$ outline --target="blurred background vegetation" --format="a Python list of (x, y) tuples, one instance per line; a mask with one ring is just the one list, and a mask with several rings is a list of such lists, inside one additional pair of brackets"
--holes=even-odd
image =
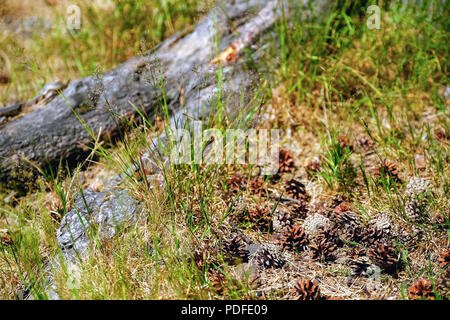
[[(7, 80), (7, 84), (0, 85), (0, 106), (26, 100), (34, 96), (45, 84), (58, 78), (62, 81), (87, 76), (110, 68), (128, 59), (153, 47), (162, 40), (194, 23), (205, 13), (210, 1), (198, 0), (70, 0), (24, 0), (18, 1), (0, 0), (0, 72)], [(77, 31), (67, 29), (66, 22), (68, 5), (79, 5), (81, 12), (81, 29)]]

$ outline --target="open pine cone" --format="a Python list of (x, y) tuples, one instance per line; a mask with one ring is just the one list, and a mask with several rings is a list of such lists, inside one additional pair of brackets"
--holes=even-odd
[(340, 213), (350, 211), (352, 210), (352, 208), (351, 204), (347, 201), (343, 201), (341, 202), (340, 202), (335, 206), (334, 211), (336, 213)]
[(255, 206), (257, 207), (251, 208), (249, 210), (249, 221), (256, 226), (259, 230), (263, 231), (267, 231), (271, 229), (272, 225), (272, 220), (270, 216), (270, 209), (265, 207), (259, 206)]
[(212, 255), (210, 253), (207, 249), (203, 248), (205, 249), (200, 249), (195, 251), (193, 255), (193, 261), (199, 270), (208, 272), (216, 267), (220, 265), (216, 258)]
[(252, 256), (252, 260), (256, 261), (257, 266), (261, 269), (278, 268), (282, 268), (286, 262), (283, 258), (280, 252), (276, 246), (269, 244), (263, 244)]
[(246, 177), (242, 175), (237, 174), (233, 174), (227, 181), (229, 187), (229, 191), (232, 193), (237, 193), (245, 187), (246, 181)]
[(371, 223), (373, 229), (378, 230), (382, 233), (384, 238), (390, 238), (394, 235), (392, 235), (393, 229), (393, 225), (391, 216), (386, 213), (379, 213)]
[(298, 251), (304, 250), (308, 243), (307, 237), (303, 229), (298, 225), (297, 226), (293, 226), (286, 229), (283, 232), (279, 237), (279, 243), (285, 248), (289, 250)]
[(383, 177), (387, 178), (390, 177), (396, 180), (400, 180), (398, 175), (399, 171), (395, 163), (385, 159), (379, 163), (375, 168), (373, 172), (377, 177)]
[(407, 218), (411, 222), (420, 223), (425, 221), (426, 219), (427, 204), (426, 201), (426, 193), (428, 190), (432, 190), (432, 186), (430, 182), (426, 179), (418, 177), (414, 177), (409, 181), (405, 191), (405, 210)]
[(438, 261), (440, 265), (441, 268), (445, 268), (449, 263), (450, 265), (450, 248), (447, 248), (447, 250), (441, 253), (439, 258)]
[(370, 260), (367, 256), (363, 255), (351, 260), (350, 261), (350, 267), (352, 268), (354, 277), (355, 276), (364, 276), (368, 275), (366, 273), (368, 269), (372, 267)]
[(286, 195), (294, 199), (308, 200), (308, 198), (309, 198), (307, 194), (305, 185), (303, 183), (296, 179), (292, 179), (286, 182)]
[(415, 199), (410, 199), (412, 200), (408, 200), (405, 204), (405, 212), (409, 222), (420, 223), (425, 221), (426, 217), (426, 206), (422, 203), (419, 201)]
[(363, 136), (358, 139), (358, 143), (361, 148), (366, 151), (370, 150), (375, 146), (375, 142), (369, 137), (368, 137)]
[(330, 222), (328, 218), (323, 215), (316, 213), (311, 215), (307, 216), (303, 224), (303, 228), (308, 236), (309, 237), (311, 237), (317, 234), (321, 228), (324, 228), (329, 226)]
[(408, 288), (408, 297), (413, 300), (424, 299), (430, 300), (434, 300), (436, 298), (435, 297), (431, 281), (426, 279), (420, 279), (417, 281), (415, 281), (413, 285)]
[(3, 233), (1, 234), (0, 235), (0, 243), (1, 245), (6, 247), (7, 246), (11, 246), (13, 243), (11, 236), (10, 237), (9, 233)]
[(446, 268), (446, 271), (440, 274), (440, 275), (436, 280), (436, 286), (439, 293), (443, 299), (450, 300), (450, 268)]
[(282, 173), (291, 172), (294, 167), (295, 169), (295, 163), (294, 158), (291, 152), (289, 151), (284, 150), (280, 150), (279, 155), (279, 168), (278, 173)]
[(433, 187), (429, 180), (422, 178), (418, 177), (414, 177), (409, 180), (409, 181), (406, 187), (405, 193), (405, 197), (408, 199), (414, 199), (423, 196), (426, 191), (428, 190), (432, 190)]
[(339, 212), (334, 211), (332, 215), (333, 218), (337, 226), (344, 229), (347, 228), (356, 227), (360, 225), (361, 224), (361, 220), (360, 216), (356, 213), (352, 211), (346, 211), (338, 213)]
[(274, 215), (273, 220), (273, 227), (274, 231), (281, 232), (285, 229), (289, 228), (292, 226), (293, 222), (292, 218), (288, 212), (282, 211), (277, 210)]
[(396, 225), (395, 237), (398, 242), (402, 243), (405, 247), (410, 248), (414, 247), (422, 238), (424, 234), (423, 230), (420, 229), (413, 225), (409, 225), (405, 223), (397, 226)]
[(386, 243), (381, 243), (383, 244), (378, 244), (371, 249), (368, 254), (372, 261), (384, 271), (387, 273), (395, 274), (397, 272), (399, 265), (399, 256), (392, 244)]
[(302, 219), (306, 217), (309, 211), (309, 207), (307, 201), (303, 200), (292, 205), (291, 210), (295, 217)]
[(320, 289), (317, 281), (307, 280), (298, 280), (295, 285), (292, 291), (291, 292), (291, 296), (293, 300), (319, 300), (323, 299), (323, 298), (320, 293)]
[(366, 228), (362, 226), (350, 226), (344, 229), (343, 238), (349, 241), (355, 242), (360, 244), (364, 244), (369, 246), (373, 246), (381, 242), (384, 242), (390, 239), (385, 239), (385, 235), (384, 231), (376, 228)]
[(313, 160), (309, 162), (305, 165), (305, 168), (308, 174), (310, 175), (311, 172), (319, 172), (321, 168), (321, 164), (320, 162), (316, 160)]
[(332, 261), (335, 257), (335, 252), (338, 248), (339, 238), (337, 235), (335, 230), (327, 228), (323, 228), (325, 229), (321, 229), (310, 246), (311, 258), (315, 261), (321, 260), (322, 261)]
[(230, 255), (235, 257), (239, 257), (243, 262), (247, 262), (248, 260), (249, 251), (247, 249), (247, 245), (239, 234), (232, 239), (230, 240), (224, 240), (222, 245), (226, 253)]
[(249, 188), (252, 193), (256, 195), (266, 195), (267, 193), (267, 188), (265, 184), (264, 183), (264, 179), (260, 178), (256, 178), (256, 179), (251, 180), (249, 184)]
[(349, 258), (354, 260), (366, 255), (367, 253), (367, 249), (363, 247), (359, 246), (354, 246), (356, 247), (352, 247), (349, 251), (348, 249), (347, 254)]

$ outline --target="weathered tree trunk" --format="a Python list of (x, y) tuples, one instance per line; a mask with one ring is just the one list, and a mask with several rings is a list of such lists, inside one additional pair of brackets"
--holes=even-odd
[[(279, 1), (255, 0), (239, 0), (222, 6), (218, 6), (199, 22), (189, 34), (177, 34), (163, 42), (152, 52), (132, 59), (107, 72), (74, 81), (59, 95), (35, 111), (0, 126), (0, 182), (11, 182), (24, 175), (19, 171), (26, 159), (40, 166), (57, 162), (64, 158), (78, 160), (83, 153), (83, 146), (93, 140), (89, 133), (77, 118), (75, 112), (88, 125), (96, 136), (101, 132), (103, 138), (114, 133), (119, 127), (114, 115), (129, 117), (135, 113), (132, 103), (149, 115), (156, 114), (162, 94), (153, 81), (155, 75), (164, 78), (164, 88), (169, 110), (179, 120), (185, 119), (185, 112), (194, 118), (199, 111), (204, 112), (209, 110), (217, 90), (217, 67), (220, 59), (224, 64), (223, 75), (223, 96), (227, 97), (230, 109), (239, 106), (241, 96), (251, 97), (252, 89), (256, 86), (258, 78), (239, 57), (243, 54), (243, 49), (248, 48), (255, 53), (254, 58), (259, 59), (255, 48), (249, 45), (260, 39), (281, 15)], [(216, 38), (219, 51), (224, 53), (216, 60)], [(307, 0), (298, 0), (303, 6)]]

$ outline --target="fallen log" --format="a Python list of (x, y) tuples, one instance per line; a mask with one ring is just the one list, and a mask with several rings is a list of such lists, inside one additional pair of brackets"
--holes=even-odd
[[(201, 113), (208, 112), (217, 93), (217, 72), (218, 64), (223, 64), (223, 96), (226, 97), (229, 110), (236, 110), (243, 103), (247, 102), (258, 83), (258, 76), (240, 57), (246, 47), (253, 52), (253, 59), (259, 58), (255, 47), (250, 45), (261, 39), (281, 15), (280, 1), (254, 0), (242, 0), (217, 6), (193, 28), (190, 34), (176, 34), (162, 43), (153, 51), (131, 59), (112, 70), (71, 82), (63, 92), (49, 101), (44, 98), (43, 105), (20, 117), (0, 125), (0, 182), (9, 184), (29, 174), (29, 166), (23, 165), (29, 161), (38, 166), (57, 163), (62, 159), (78, 161), (85, 155), (84, 145), (91, 143), (92, 138), (77, 116), (91, 129), (94, 135), (102, 134), (101, 139), (110, 136), (120, 129), (116, 116), (131, 117), (136, 111), (134, 105), (150, 116), (158, 112), (158, 108), (161, 98), (161, 92), (155, 82), (155, 76), (164, 79), (165, 96), (169, 111), (181, 123), (187, 116), (195, 118)], [(218, 45), (221, 55), (216, 55), (216, 39), (220, 39)], [(298, 2), (306, 7), (308, 1), (303, 0)], [(247, 101), (241, 101), (243, 92)], [(326, 1), (318, 1), (322, 6)]]

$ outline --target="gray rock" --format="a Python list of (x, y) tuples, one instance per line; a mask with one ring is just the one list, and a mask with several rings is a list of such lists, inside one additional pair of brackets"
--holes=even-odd
[(109, 190), (102, 192), (95, 192), (89, 189), (79, 193), (75, 201), (73, 209), (64, 216), (60, 227), (57, 232), (57, 239), (65, 257), (70, 259), (84, 255), (95, 237), (99, 239), (111, 238), (115, 235), (117, 228), (125, 227), (138, 219), (139, 207), (137, 201), (131, 197), (128, 191), (124, 190)]

